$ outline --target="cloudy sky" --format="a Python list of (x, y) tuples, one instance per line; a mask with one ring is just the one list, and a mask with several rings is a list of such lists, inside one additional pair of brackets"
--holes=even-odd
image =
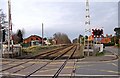
[[(13, 30), (15, 33), (17, 29), (24, 29), (25, 31), (25, 37), (27, 37), (34, 34), (41, 36), (41, 24), (44, 23), (44, 27), (45, 33), (43, 34), (47, 37), (52, 37), (54, 33), (59, 32), (66, 33), (69, 37), (71, 40), (75, 38), (80, 34), (84, 35), (84, 31), (85, 25), (84, 26), (85, 18), (85, 0), (11, 0), (12, 10), (12, 18), (13, 26)], [(114, 34), (114, 33), (113, 29), (118, 26), (118, 1), (120, 0), (90, 0), (90, 13), (91, 19), (90, 17), (91, 23), (90, 27), (92, 28), (97, 27), (101, 28), (102, 26), (104, 29), (104, 34)], [(7, 0), (0, 0), (0, 8), (2, 8), (5, 14), (6, 13), (7, 15)]]

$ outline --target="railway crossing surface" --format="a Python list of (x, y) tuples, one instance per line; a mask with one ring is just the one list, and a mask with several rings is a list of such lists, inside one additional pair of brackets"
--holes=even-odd
[[(102, 56), (97, 56), (99, 57), (93, 56), (91, 56), (80, 59), (73, 59), (74, 54), (76, 55), (77, 50), (77, 46), (71, 46), (61, 51), (55, 53), (51, 52), (43, 56), (43, 54), (40, 55), (33, 59), (1, 59), (0, 65), (1, 69), (0, 70), (0, 74), (2, 77), (3, 78), (45, 78), (64, 78), (69, 77), (67, 78), (76, 77), (85, 77), (83, 76), (90, 77), (96, 76), (101, 77), (106, 76), (105, 78), (109, 77), (114, 78), (119, 78), (120, 74), (119, 67), (120, 67), (118, 63), (119, 59), (116, 54), (110, 53), (106, 53), (106, 55)], [(56, 57), (52, 57), (52, 59), (39, 59), (42, 55), (42, 57), (51, 56), (52, 56), (52, 55), (57, 56)], [(63, 57), (66, 59), (59, 59)], [(53, 54), (51, 55), (48, 54)]]
[[(65, 65), (64, 64), (66, 60), (56, 60), (51, 62), (52, 61), (50, 60), (33, 59), (21, 59), (23, 60), (15, 59), (3, 59), (2, 62), (2, 69), (0, 71), (1, 75), (6, 76), (8, 78), (11, 76), (11, 77), (15, 78), (19, 77), (21, 78), (26, 77), (24, 78), (45, 77), (51, 77), (56, 78), (60, 76), (72, 77), (83, 76), (113, 76), (118, 77), (118, 76), (120, 73), (118, 70), (118, 60), (106, 61), (86, 61), (87, 58), (85, 59), (80, 60), (76, 59), (71, 59), (67, 61)], [(47, 64), (49, 62), (51, 63)]]

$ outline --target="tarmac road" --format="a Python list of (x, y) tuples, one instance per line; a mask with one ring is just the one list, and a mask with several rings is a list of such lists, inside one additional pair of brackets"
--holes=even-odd
[(105, 51), (106, 50), (116, 55), (120, 56), (120, 48), (114, 47), (115, 46), (111, 46), (109, 47), (105, 47)]
[(107, 75), (116, 76), (119, 74), (120, 74), (120, 72), (118, 70), (118, 60), (113, 60), (115, 61), (101, 61), (95, 62), (97, 61), (86, 62), (88, 61), (84, 62), (83, 61), (81, 62), (77, 62), (76, 65), (76, 76), (83, 76), (87, 75), (94, 76), (92, 75), (101, 76), (109, 76)]
[(82, 60), (78, 60), (78, 62), (76, 62), (76, 76), (116, 76), (120, 75), (120, 67), (119, 69), (120, 65), (119, 67), (120, 63), (119, 65), (120, 62), (118, 58), (117, 59), (118, 53), (118, 48), (112, 47), (106, 47), (105, 50), (106, 50), (106, 54), (103, 56), (93, 57), (95, 56), (90, 57), (86, 57), (86, 58)]

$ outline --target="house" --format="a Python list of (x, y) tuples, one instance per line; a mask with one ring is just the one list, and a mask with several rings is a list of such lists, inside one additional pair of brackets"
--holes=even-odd
[(24, 39), (23, 42), (25, 44), (29, 44), (30, 46), (33, 45), (37, 45), (42, 44), (42, 38), (40, 36), (34, 35), (33, 35), (29, 36), (29, 37)]
[(31, 43), (29, 42), (37, 40), (42, 43), (42, 38), (36, 35), (32, 35), (29, 37), (24, 39), (23, 42), (24, 43)]
[[(28, 44), (30, 46), (37, 45), (41, 45), (42, 43), (42, 38), (39, 36), (35, 35), (31, 35), (30, 37), (24, 39), (23, 42), (24, 44)], [(46, 45), (50, 45), (50, 42), (46, 39), (48, 38), (44, 38), (43, 40), (43, 44)]]
[(88, 38), (88, 41), (93, 41), (94, 39), (91, 34)]
[(56, 39), (52, 39), (52, 44), (55, 45), (57, 44), (57, 40)]
[(109, 38), (102, 38), (101, 43), (107, 43), (111, 42), (111, 39)]

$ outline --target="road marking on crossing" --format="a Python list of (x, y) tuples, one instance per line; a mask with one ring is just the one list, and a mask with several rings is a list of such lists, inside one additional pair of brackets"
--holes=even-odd
[(109, 77), (116, 76), (120, 76), (118, 75), (87, 75), (79, 74), (75, 74), (75, 77), (80, 76), (86, 76), (84, 77), (91, 76), (104, 76), (102, 77), (106, 76)]
[(17, 74), (15, 73), (10, 75), (19, 76), (27, 76), (23, 74)]
[(76, 65), (75, 68), (79, 68), (84, 67), (93, 66), (97, 64), (92, 64), (90, 65)]
[(113, 65), (117, 67), (118, 67), (118, 65), (114, 63), (110, 63)]
[(35, 64), (39, 63), (38, 64), (44, 63), (43, 64), (47, 62), (27, 62), (30, 63), (37, 63)]
[(108, 72), (112, 73), (119, 74), (120, 72), (111, 70), (107, 70), (99, 69), (94, 69), (86, 68), (88, 69), (84, 68), (80, 68), (80, 69), (93, 70), (97, 71)]
[[(58, 68), (54, 68), (54, 69), (42, 70), (37, 72), (46, 72), (56, 70), (58, 70)], [(63, 68), (66, 68), (64, 69), (75, 68), (72, 66), (67, 66)]]
[(22, 65), (20, 65), (21, 68), (26, 68)]
[(118, 59), (114, 59), (116, 60), (103, 61), (84, 61), (76, 62), (76, 64), (80, 64), (79, 63), (81, 64), (90, 63), (106, 63), (118, 61)]
[(44, 70), (36, 71), (39, 72), (48, 72), (49, 71), (58, 70), (58, 68), (53, 68), (55, 69), (50, 69)]
[(120, 73), (120, 72), (116, 71), (108, 70), (99, 70), (101, 71), (113, 73), (117, 73), (116, 74)]
[(64, 62), (51, 62), (53, 63), (49, 63), (52, 64), (60, 64)]
[(7, 64), (10, 65), (18, 65), (16, 64)]
[(1, 64), (4, 63), (11, 63), (9, 62), (0, 62)]
[(65, 66), (64, 68), (66, 69), (70, 68), (74, 68), (74, 66)]
[(5, 71), (3, 72), (1, 73), (3, 74), (11, 74), (9, 72)]

